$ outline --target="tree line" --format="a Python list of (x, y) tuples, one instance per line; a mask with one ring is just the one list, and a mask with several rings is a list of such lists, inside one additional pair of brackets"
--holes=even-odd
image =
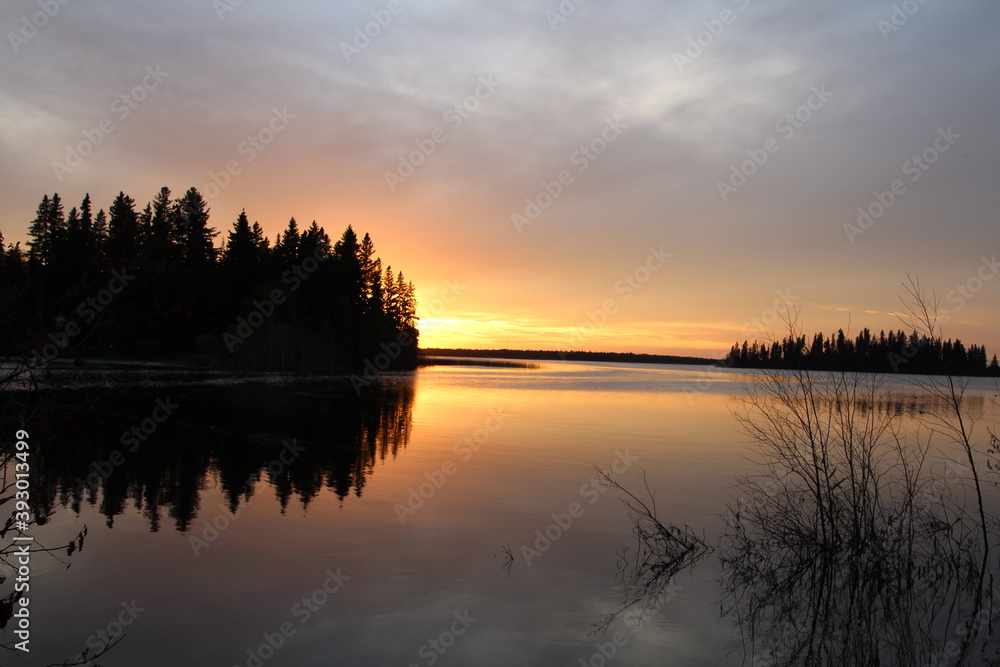
[(719, 360), (706, 358), (685, 356), (590, 351), (524, 350), (498, 349), (464, 349), (426, 348), (420, 352), (427, 357), (458, 357), (537, 360), (551, 360), (597, 362), (638, 363), (709, 365), (717, 364)]
[(852, 371), (882, 373), (980, 375), (1000, 375), (1000, 369), (996, 354), (988, 364), (986, 347), (973, 344), (966, 348), (961, 340), (943, 340), (914, 332), (907, 334), (902, 331), (881, 332), (876, 336), (867, 327), (851, 340), (842, 329), (827, 338), (819, 332), (809, 341), (805, 335), (789, 336), (770, 342), (760, 341), (736, 343), (723, 361), (726, 366), (746, 368)]
[(401, 272), (383, 264), (368, 233), (361, 240), (350, 225), (334, 243), (316, 221), (301, 231), (294, 217), (272, 242), (243, 210), (232, 223), (222, 247), (215, 246), (219, 233), (210, 223), (210, 210), (204, 197), (194, 186), (175, 199), (165, 186), (143, 209), (121, 191), (108, 208), (96, 211), (89, 195), (66, 213), (59, 194), (44, 195), (29, 227), (27, 249), (0, 241), (0, 291), (6, 306), (1, 354), (42, 362), (62, 357), (82, 359), (104, 356), (129, 359), (182, 361), (251, 370), (339, 370), (357, 367), (390, 344), (395, 351), (393, 367), (415, 366), (417, 342), (415, 286)]

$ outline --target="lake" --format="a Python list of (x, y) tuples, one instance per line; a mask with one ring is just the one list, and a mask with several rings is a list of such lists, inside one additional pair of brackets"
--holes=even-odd
[[(748, 628), (741, 611), (751, 596), (723, 568), (726, 506), (741, 495), (736, 480), (761, 468), (733, 413), (750, 375), (730, 370), (683, 366), (542, 362), (531, 368), (431, 366), (412, 373), (388, 373), (356, 390), (348, 378), (149, 371), (53, 371), (53, 399), (40, 405), (32, 426), (32, 499), (38, 511), (52, 514), (29, 532), (45, 547), (73, 543), (72, 553), (34, 554), (31, 564), (31, 655), (17, 664), (48, 665), (99, 649), (107, 637), (125, 637), (98, 660), (102, 666), (243, 665), (664, 665), (815, 664), (790, 648), (803, 627), (781, 638), (782, 625)], [(645, 499), (644, 474), (660, 520), (706, 545), (704, 553), (689, 552), (655, 584), (634, 595), (641, 580), (627, 576), (637, 543), (624, 489)], [(970, 636), (959, 627), (985, 605), (980, 598), (969, 613), (956, 582), (951, 616), (936, 614), (926, 635), (912, 641), (914, 661), (940, 654), (951, 664), (978, 664), (996, 653), (992, 640), (980, 634), (965, 653), (949, 645)], [(887, 402), (866, 406), (872, 414), (894, 414), (906, 434), (932, 436), (920, 414), (935, 409), (911, 378), (887, 378)], [(988, 443), (987, 427), (1000, 421), (994, 381), (974, 379), (966, 403), (983, 417), (975, 433)], [(865, 655), (827, 628), (825, 651)], [(932, 451), (925, 469), (948, 472), (943, 456)], [(951, 496), (968, 494), (968, 485), (951, 476)], [(986, 505), (998, 506), (996, 486), (985, 482)], [(598, 469), (610, 472), (621, 489), (603, 483)], [(839, 584), (821, 584), (819, 594), (839, 594)], [(906, 608), (892, 618), (912, 618)]]

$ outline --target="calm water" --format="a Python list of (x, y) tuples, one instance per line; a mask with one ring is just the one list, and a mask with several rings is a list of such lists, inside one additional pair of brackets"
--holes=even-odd
[[(594, 630), (624, 599), (618, 576), (620, 551), (634, 543), (621, 492), (597, 484), (595, 466), (615, 470), (622, 486), (639, 492), (644, 471), (661, 517), (716, 544), (736, 477), (756, 470), (731, 412), (743, 376), (731, 371), (662, 366), (544, 363), (536, 369), (429, 367), (412, 374), (387, 375), (357, 396), (345, 378), (240, 377), (163, 372), (59, 374), (58, 410), (42, 406), (39, 416), (55, 434), (37, 437), (32, 455), (34, 502), (53, 514), (32, 533), (47, 547), (66, 543), (87, 527), (82, 550), (33, 557), (31, 655), (24, 661), (3, 654), (2, 664), (46, 665), (75, 657), (107, 631), (126, 635), (99, 663), (103, 665), (581, 665), (753, 665), (754, 653), (726, 599), (717, 551), (676, 575), (672, 586), (647, 603), (641, 624), (618, 617), (603, 634)], [(912, 429), (919, 391), (897, 379), (895, 402), (876, 409), (899, 410)], [(990, 381), (975, 381), (970, 395), (985, 412), (984, 428), (1000, 419)]]

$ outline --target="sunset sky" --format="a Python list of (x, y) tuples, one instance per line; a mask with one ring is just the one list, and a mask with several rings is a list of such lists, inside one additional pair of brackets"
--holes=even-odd
[(787, 299), (797, 304), (805, 332), (898, 328), (899, 293), (908, 272), (936, 291), (949, 318), (943, 334), (1000, 352), (1000, 182), (1000, 5), (993, 0), (800, 2), (748, 0), (710, 2), (634, 0), (279, 2), (260, 0), (7, 0), (0, 8), (0, 224), (7, 241), (23, 241), (42, 194), (59, 192), (67, 210), (88, 193), (105, 209), (120, 189), (144, 206), (164, 184), (178, 196), (194, 185), (208, 197), (220, 245), (242, 208), (273, 237), (294, 216), (302, 226), (315, 220), (335, 237), (349, 224), (373, 236), (379, 256), (416, 283), (424, 346), (635, 351), (721, 356), (735, 340), (765, 335), (756, 322), (775, 322)]

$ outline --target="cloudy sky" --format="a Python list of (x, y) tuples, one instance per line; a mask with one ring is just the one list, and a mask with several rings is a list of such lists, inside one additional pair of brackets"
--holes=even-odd
[(937, 292), (948, 319), (944, 334), (1000, 351), (1000, 281), (997, 274), (1000, 155), (1000, 6), (995, 0), (790, 2), (781, 0), (670, 1), (634, 0), (463, 0), (289, 1), (243, 0), (6, 0), (0, 9), (0, 226), (8, 240), (21, 240), (43, 193), (59, 192), (69, 208), (88, 192), (105, 209), (120, 189), (144, 205), (165, 184), (177, 194), (194, 185), (210, 198), (213, 226), (227, 231), (242, 208), (273, 237), (293, 215), (303, 225), (315, 220), (336, 236), (348, 225), (371, 234), (381, 257), (414, 281), (421, 304), (423, 346), (503, 347), (624, 350), (721, 355), (735, 339), (754, 338), (793, 301), (805, 331), (897, 327), (900, 285), (909, 272)]

